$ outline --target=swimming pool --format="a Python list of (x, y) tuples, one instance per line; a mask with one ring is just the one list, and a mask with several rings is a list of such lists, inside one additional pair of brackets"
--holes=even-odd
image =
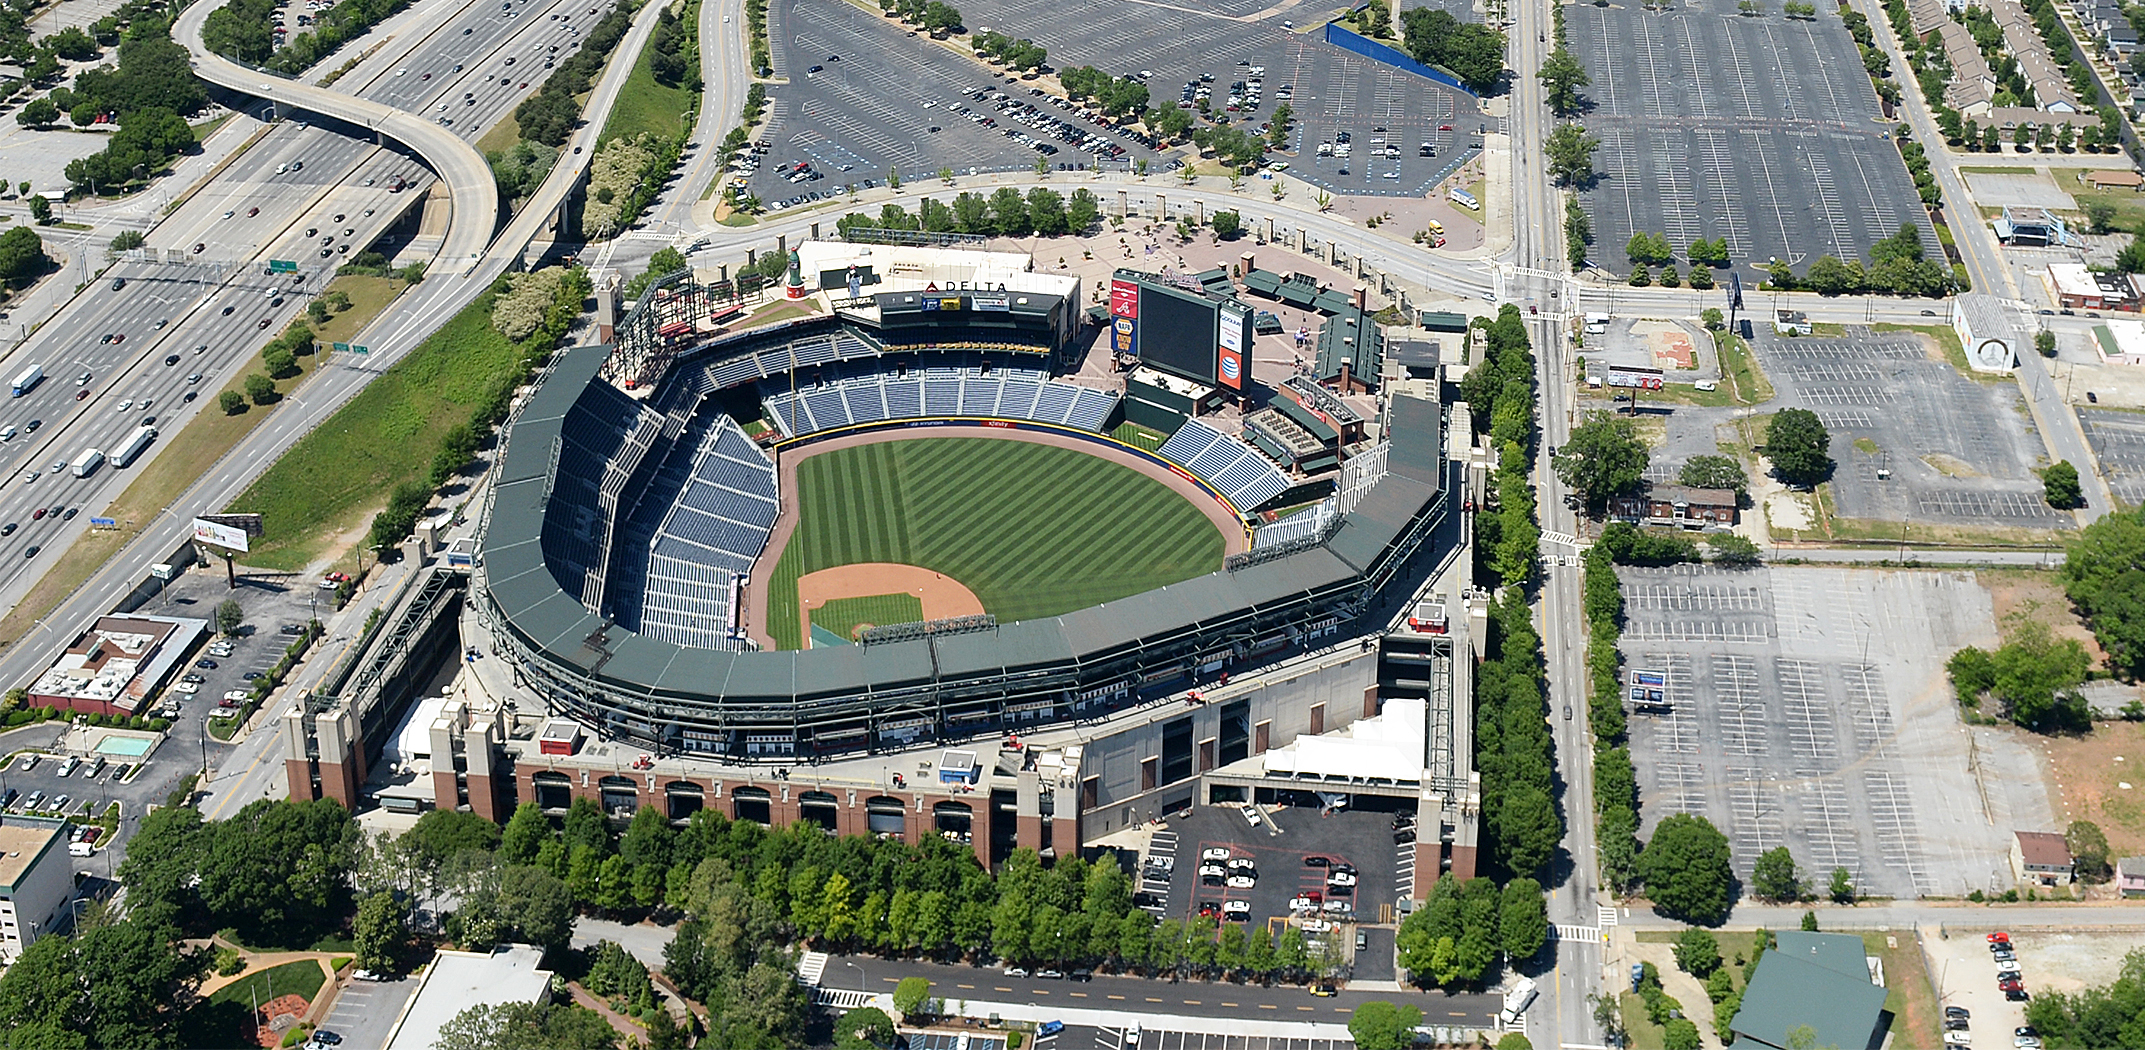
[(94, 750), (98, 753), (121, 757), (138, 758), (146, 754), (152, 746), (152, 742), (149, 738), (108, 735), (96, 745)]

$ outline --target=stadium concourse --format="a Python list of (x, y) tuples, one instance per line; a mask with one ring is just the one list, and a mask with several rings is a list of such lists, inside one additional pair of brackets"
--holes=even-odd
[[(394, 704), (328, 696), (306, 709), (290, 753), (292, 793), (418, 808), (457, 805), (496, 820), (525, 800), (556, 812), (585, 796), (621, 818), (650, 805), (678, 821), (705, 807), (755, 821), (813, 820), (843, 833), (954, 837), (992, 864), (1020, 846), (1062, 853), (1191, 805), (1236, 801), (1325, 806), (1340, 800), (1413, 814), (1427, 830), (1414, 848), (1425, 888), (1441, 868), (1472, 873), (1479, 793), (1471, 765), (1470, 623), (1481, 619), (1461, 509), (1475, 486), (1464, 411), (1448, 413), (1436, 364), (1394, 353), (1360, 293), (1323, 299), (1347, 366), (1330, 386), (1300, 374), (1269, 386), (1243, 367), (1262, 312), (1225, 273), (1190, 279), (1120, 270), (1089, 310), (1079, 277), (1034, 272), (1026, 255), (903, 245), (805, 242), (783, 282), (758, 290), (696, 264), (625, 305), (612, 344), (563, 350), (510, 420), (488, 484), (460, 621), (473, 689)], [(918, 590), (803, 595), (803, 579), (827, 570), (892, 566), (952, 578), (983, 611), (928, 619)], [(429, 745), (415, 760), (367, 774), (383, 738), (397, 734)], [(792, 612), (770, 615), (771, 636), (757, 640), (742, 620), (754, 594)], [(1245, 289), (1313, 298), (1327, 290), (1273, 274)], [(797, 538), (774, 551), (768, 539), (794, 526)]]

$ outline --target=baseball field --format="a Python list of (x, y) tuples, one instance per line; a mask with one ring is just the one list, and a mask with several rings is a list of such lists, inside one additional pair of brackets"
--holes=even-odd
[(1225, 550), (1223, 535), (1203, 512), (1166, 486), (1138, 472), (1076, 450), (1026, 442), (975, 438), (933, 438), (876, 443), (824, 452), (799, 463), (794, 495), (798, 523), (768, 579), (767, 631), (779, 646), (801, 648), (798, 579), (808, 573), (855, 563), (916, 565), (956, 580), (1002, 622), (1052, 615), (1127, 596), (1219, 569)]

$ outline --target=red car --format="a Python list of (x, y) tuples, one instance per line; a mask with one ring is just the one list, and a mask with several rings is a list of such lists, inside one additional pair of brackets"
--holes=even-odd
[(248, 217), (256, 217), (259, 213), (258, 207), (251, 207), (247, 213)]
[(2000, 931), (1986, 934), (1986, 941), (1991, 944), (2010, 944), (2010, 938), (2007, 932)]
[(32, 515), (33, 520), (41, 520), (47, 515), (47, 508), (37, 508)]
[(1212, 901), (1201, 901), (1197, 907), (1197, 914), (1202, 917), (1219, 917), (1221, 910), (1219, 903)]

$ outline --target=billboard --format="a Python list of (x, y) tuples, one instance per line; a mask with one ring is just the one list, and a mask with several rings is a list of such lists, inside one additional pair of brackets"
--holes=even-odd
[(1654, 367), (1621, 365), (1612, 363), (1608, 366), (1606, 381), (1612, 387), (1658, 390), (1664, 386), (1664, 373), (1660, 368)]
[(1239, 306), (1225, 305), (1219, 311), (1218, 361), (1217, 365), (1218, 377), (1222, 384), (1238, 390), (1242, 390), (1246, 351), (1244, 335), (1247, 317), (1246, 311)]
[(1112, 278), (1110, 292), (1110, 311), (1112, 318), (1112, 349), (1117, 355), (1137, 356), (1139, 352), (1139, 286), (1132, 281)]
[(193, 521), (193, 533), (196, 541), (242, 552), (249, 551), (248, 535), (244, 529), (195, 517)]
[(996, 312), (1010, 312), (1010, 307), (1009, 297), (1003, 294), (993, 295), (978, 295), (970, 296), (971, 308), (977, 311)]

